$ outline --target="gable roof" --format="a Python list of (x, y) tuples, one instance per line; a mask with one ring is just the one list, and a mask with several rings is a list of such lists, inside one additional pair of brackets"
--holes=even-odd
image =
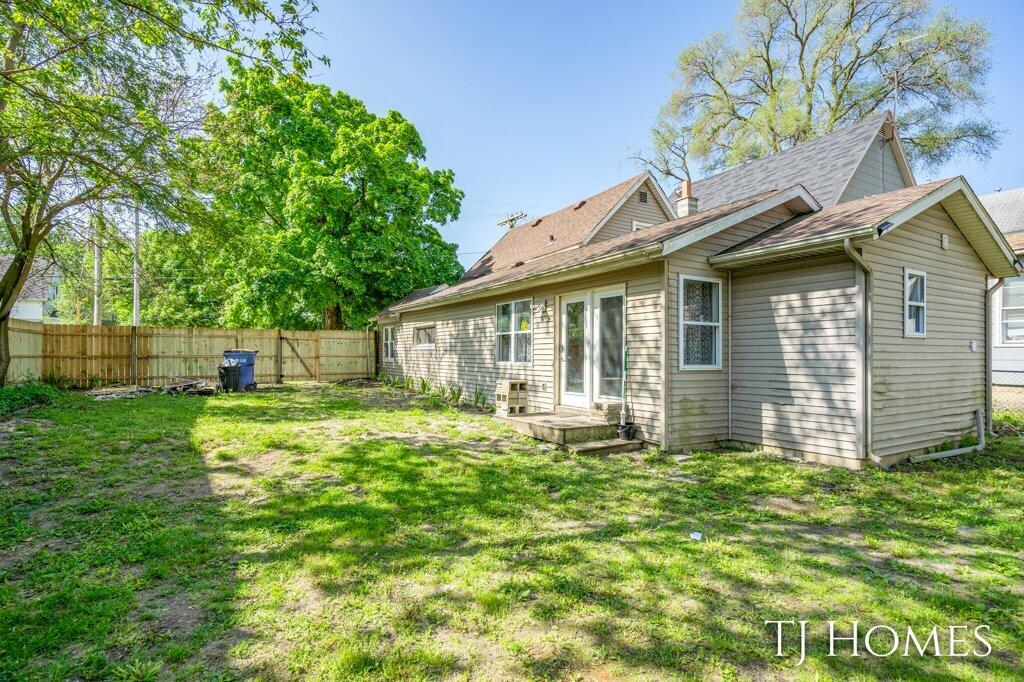
[[(19, 295), (18, 300), (39, 300), (46, 301), (49, 297), (50, 291), (57, 274), (57, 268), (55, 263), (36, 258), (33, 263), (30, 273)], [(13, 256), (8, 254), (0, 254), (0, 273), (5, 272), (13, 260)]]
[(461, 281), (475, 279), (512, 266), (517, 262), (529, 260), (555, 251), (578, 246), (596, 229), (600, 227), (614, 209), (634, 191), (650, 174), (645, 171), (581, 201), (572, 204), (549, 214), (529, 220), (508, 230), (488, 252), (467, 270)]
[[(692, 195), (697, 198), (699, 210), (706, 210), (754, 193), (765, 187), (789, 187), (800, 184), (804, 186), (823, 207), (838, 203), (851, 178), (884, 126), (891, 123), (888, 112), (879, 112), (855, 124), (758, 160), (729, 168), (715, 175), (695, 181), (692, 185)], [(901, 167), (901, 173), (910, 174), (909, 166)], [(903, 154), (894, 149), (898, 160)], [(906, 178), (913, 184), (913, 177)]]
[(645, 184), (653, 189), (654, 196), (668, 221), (677, 217), (675, 211), (660, 185), (649, 171), (639, 175), (634, 186), (623, 194), (617, 203), (609, 210), (605, 216), (582, 240), (581, 244), (589, 244), (592, 240), (634, 194)]
[(1006, 234), (1024, 232), (1024, 188), (996, 192), (978, 197), (999, 228)]
[(813, 213), (788, 220), (708, 259), (715, 266), (748, 265), (796, 256), (805, 256), (838, 248), (844, 239), (861, 238), (880, 238), (930, 207), (940, 203), (993, 274), (1002, 277), (1017, 274), (1012, 249), (991, 220), (966, 181), (961, 176), (896, 190), (834, 205)]
[(761, 204), (759, 213), (779, 204), (777, 197), (788, 197), (790, 190), (772, 190), (713, 209), (670, 221), (636, 232), (549, 254), (545, 256), (524, 262), (519, 266), (496, 270), (476, 278), (461, 281), (436, 293), (406, 303), (394, 304), (387, 309), (387, 314), (436, 305), (476, 295), (486, 295), (503, 286), (588, 266), (600, 266), (612, 260), (616, 260), (616, 265), (623, 266), (631, 255), (644, 259), (663, 256), (664, 244), (674, 238)]

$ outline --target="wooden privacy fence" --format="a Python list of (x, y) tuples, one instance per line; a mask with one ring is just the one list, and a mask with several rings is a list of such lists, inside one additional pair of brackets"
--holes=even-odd
[(274, 383), (290, 380), (336, 381), (351, 378), (372, 377), (375, 373), (375, 333), (371, 331), (307, 331), (72, 325), (53, 325), (10, 320), (12, 359), (8, 380), (18, 381), (28, 378), (59, 378), (81, 387), (117, 383), (156, 386), (178, 379), (215, 379), (225, 349), (242, 348), (258, 350), (255, 372), (257, 383)]

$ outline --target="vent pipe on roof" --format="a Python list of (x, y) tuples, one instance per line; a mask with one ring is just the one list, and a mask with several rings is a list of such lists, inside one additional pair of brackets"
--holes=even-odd
[(676, 212), (678, 217), (684, 217), (697, 213), (697, 199), (692, 196), (692, 186), (690, 180), (684, 180), (676, 190)]

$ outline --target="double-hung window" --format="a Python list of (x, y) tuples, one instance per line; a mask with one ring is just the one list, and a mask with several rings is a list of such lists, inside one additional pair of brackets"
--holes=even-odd
[(395, 333), (395, 329), (393, 326), (383, 327), (383, 359), (386, 361), (394, 361), (396, 356)]
[(926, 336), (926, 272), (914, 270), (908, 268), (904, 270), (905, 336), (922, 338)]
[(1024, 277), (1006, 279), (1002, 288), (1001, 323), (1001, 339), (1003, 343), (1024, 343)]
[(496, 340), (495, 351), (496, 361), (500, 363), (527, 364), (532, 361), (532, 301), (528, 299), (516, 301), (496, 305)]
[(680, 364), (681, 369), (721, 369), (722, 340), (721, 317), (721, 280), (683, 275), (679, 275)]

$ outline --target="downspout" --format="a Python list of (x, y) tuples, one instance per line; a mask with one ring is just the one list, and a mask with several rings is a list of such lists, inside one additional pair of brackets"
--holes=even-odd
[(992, 334), (992, 328), (994, 323), (993, 314), (993, 298), (995, 293), (1001, 289), (1004, 283), (1004, 279), (1000, 278), (987, 290), (985, 308), (985, 427), (987, 431), (994, 434), (993, 429), (993, 352), (994, 338)]
[(872, 291), (871, 268), (862, 258), (853, 247), (850, 238), (844, 238), (843, 247), (846, 254), (864, 274), (864, 325), (865, 329), (864, 342), (863, 393), (862, 397), (864, 410), (863, 409), (864, 457), (876, 462), (881, 461), (874, 457), (872, 450), (872, 390), (873, 382), (872, 377), (873, 355), (872, 348), (873, 344), (872, 313)]
[(733, 374), (732, 349), (732, 271), (730, 268), (727, 277), (727, 360), (728, 365), (727, 372), (727, 391), (728, 405), (727, 409), (728, 427), (728, 440), (733, 441), (733, 401), (732, 397), (733, 389), (733, 384), (732, 380)]

